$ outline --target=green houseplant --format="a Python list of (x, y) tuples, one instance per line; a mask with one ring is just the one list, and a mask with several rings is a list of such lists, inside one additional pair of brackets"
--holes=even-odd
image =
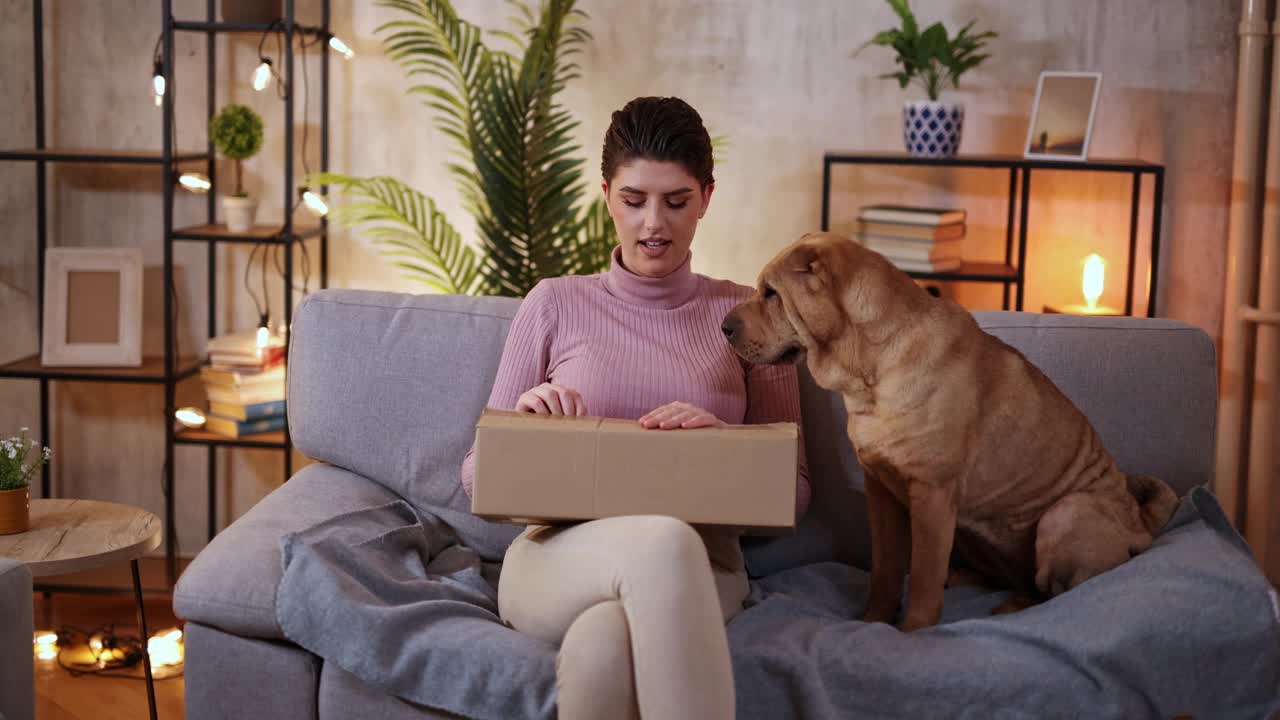
[(588, 199), (583, 163), (572, 135), (580, 123), (556, 100), (563, 87), (578, 75), (573, 58), (590, 36), (582, 25), (586, 14), (575, 8), (575, 0), (544, 0), (534, 5), (510, 0), (517, 13), (511, 29), (491, 32), (489, 45), (481, 28), (459, 16), (449, 0), (380, 0), (380, 4), (404, 15), (377, 28), (389, 55), (404, 67), (415, 84), (407, 90), (435, 111), (434, 126), (452, 140), (453, 152), (446, 165), (477, 228), (478, 242), (468, 244), (437, 206), (435, 200), (391, 177), (361, 178), (338, 174), (320, 174), (309, 179), (309, 185), (331, 185), (343, 190), (351, 202), (336, 206), (331, 215), (339, 223), (360, 228), (404, 271), (436, 292), (524, 296), (541, 278), (606, 269), (616, 235), (602, 198)]
[(940, 21), (922, 30), (906, 0), (886, 0), (901, 20), (901, 27), (888, 29), (878, 33), (858, 50), (874, 45), (891, 48), (895, 53), (896, 71), (880, 76), (896, 79), (903, 90), (915, 81), (925, 90), (928, 100), (907, 101), (903, 109), (903, 133), (907, 150), (914, 155), (941, 157), (956, 155), (960, 144), (964, 115), (963, 103), (942, 101), (940, 95), (947, 85), (958, 90), (961, 75), (979, 65), (990, 56), (982, 52), (989, 40), (998, 36), (993, 31), (974, 32), (975, 19), (965, 25), (952, 37)]
[(234, 161), (235, 173), (234, 193), (228, 195), (224, 194), (222, 201), (227, 228), (232, 232), (245, 232), (251, 229), (257, 204), (243, 189), (242, 162), (260, 151), (263, 140), (263, 123), (261, 117), (249, 107), (239, 104), (229, 104), (210, 120), (209, 133), (217, 152)]
[(22, 427), (19, 436), (0, 441), (0, 535), (24, 532), (29, 528), (29, 479), (51, 458), (51, 450), (47, 447), (42, 448), (36, 443), (27, 438), (28, 428)]

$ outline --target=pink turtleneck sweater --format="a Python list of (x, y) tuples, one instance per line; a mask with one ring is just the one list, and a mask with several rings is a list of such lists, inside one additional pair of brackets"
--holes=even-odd
[[(635, 420), (653, 409), (673, 401), (683, 401), (705, 409), (727, 424), (801, 422), (797, 373), (793, 366), (750, 365), (739, 359), (719, 329), (726, 313), (752, 294), (750, 288), (692, 273), (689, 260), (661, 279), (638, 276), (622, 267), (619, 248), (615, 248), (610, 270), (598, 275), (561, 277), (540, 281), (521, 303), (511, 325), (487, 406), (513, 410), (521, 393), (547, 381), (578, 391), (590, 415)], [(802, 443), (797, 478), (797, 518), (806, 510), (810, 493)], [(461, 476), (464, 490), (470, 495), (474, 473), (473, 448), (464, 459)]]

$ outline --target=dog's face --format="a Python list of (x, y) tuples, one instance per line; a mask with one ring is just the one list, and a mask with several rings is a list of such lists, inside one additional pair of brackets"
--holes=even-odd
[(748, 362), (760, 364), (796, 363), (807, 353), (811, 369), (815, 361), (827, 355), (832, 345), (846, 340), (857, 325), (879, 316), (886, 305), (894, 279), (892, 266), (880, 256), (842, 236), (829, 233), (815, 233), (803, 236), (771, 260), (760, 273), (755, 294), (726, 315), (722, 329), (737, 354)]

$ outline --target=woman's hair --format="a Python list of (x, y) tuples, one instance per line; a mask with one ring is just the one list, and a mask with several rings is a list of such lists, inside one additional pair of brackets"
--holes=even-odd
[(611, 183), (619, 166), (637, 159), (680, 163), (688, 173), (699, 181), (704, 189), (713, 182), (713, 155), (710, 137), (697, 111), (686, 102), (676, 97), (640, 97), (630, 101), (620, 110), (614, 112), (604, 140), (601, 167), (604, 180)]

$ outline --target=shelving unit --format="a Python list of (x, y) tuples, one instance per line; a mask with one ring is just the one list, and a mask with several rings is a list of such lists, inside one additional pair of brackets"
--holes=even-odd
[[(38, 266), (38, 327), (43, 329), (45, 253), (48, 246), (46, 164), (51, 162), (158, 165), (163, 189), (164, 354), (145, 358), (141, 368), (43, 367), (38, 354), (0, 366), (0, 378), (38, 380), (40, 392), (40, 441), (50, 438), (49, 385), (54, 381), (133, 383), (163, 386), (165, 431), (164, 518), (166, 543), (165, 572), (167, 587), (155, 591), (166, 592), (176, 580), (175, 529), (175, 447), (202, 445), (207, 453), (208, 534), (211, 539), (217, 531), (216, 475), (219, 446), (282, 450), (285, 480), (292, 474), (292, 442), (287, 430), (233, 439), (203, 431), (177, 431), (174, 424), (176, 385), (198, 375), (204, 358), (177, 355), (174, 298), (174, 243), (203, 241), (207, 246), (207, 336), (217, 336), (217, 248), (220, 243), (248, 243), (282, 247), (284, 271), (284, 317), (291, 318), (293, 306), (295, 245), (310, 240), (319, 240), (319, 287), (328, 286), (328, 230), (326, 221), (295, 227), (292, 210), (295, 205), (294, 159), (295, 77), (294, 39), (306, 33), (328, 35), (330, 22), (329, 0), (321, 0), (321, 22), (317, 28), (297, 24), (294, 0), (285, 0), (285, 16), (279, 25), (247, 25), (216, 22), (216, 0), (206, 0), (206, 21), (178, 21), (173, 16), (172, 0), (161, 0), (163, 71), (168, 89), (163, 98), (163, 138), (161, 150), (108, 150), (53, 148), (46, 145), (43, 22), (43, 0), (33, 0), (35, 147), (0, 150), (0, 161), (22, 161), (35, 163)], [(280, 31), (287, 49), (281, 70), (285, 88), (283, 104), (285, 146), (284, 161), (284, 216), (278, 225), (262, 224), (245, 233), (231, 233), (216, 220), (218, 186), (213, 143), (207, 139), (205, 152), (179, 152), (174, 149), (173, 127), (175, 86), (174, 36), (179, 32), (203, 33), (206, 38), (206, 118), (216, 113), (216, 36), (225, 33), (263, 33)], [(204, 162), (213, 187), (207, 195), (207, 223), (195, 226), (174, 228), (174, 194), (178, 163)], [(322, 41), (320, 47), (320, 171), (327, 171), (329, 160), (329, 47)], [(41, 477), (42, 497), (52, 497), (50, 467), (45, 465)], [(113, 592), (130, 590), (76, 585), (77, 592)], [(37, 586), (36, 590), (70, 590), (67, 586)]]
[(907, 272), (911, 277), (930, 280), (998, 283), (1003, 286), (1003, 309), (1010, 309), (1010, 292), (1014, 292), (1013, 310), (1023, 310), (1030, 190), (1033, 170), (1121, 173), (1131, 175), (1132, 181), (1124, 314), (1129, 315), (1133, 313), (1134, 277), (1143, 176), (1152, 175), (1154, 183), (1151, 213), (1150, 274), (1147, 303), (1147, 317), (1154, 317), (1158, 274), (1158, 265), (1164, 178), (1164, 166), (1138, 160), (1116, 159), (1098, 159), (1085, 162), (1029, 159), (1013, 155), (964, 155), (948, 158), (915, 157), (904, 153), (870, 152), (851, 153), (827, 152), (823, 160), (821, 230), (830, 230), (831, 177), (833, 166), (840, 165), (888, 166), (922, 166), (1008, 170), (1009, 174), (1006, 214), (1004, 259), (1002, 263), (965, 262), (959, 270), (946, 272)]

